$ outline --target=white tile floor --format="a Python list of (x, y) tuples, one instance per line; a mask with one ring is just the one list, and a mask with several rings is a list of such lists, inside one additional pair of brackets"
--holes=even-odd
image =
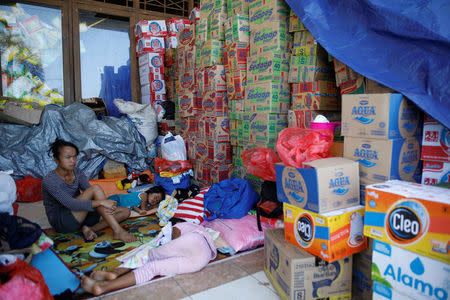
[(237, 299), (255, 300), (259, 299), (272, 300), (279, 300), (279, 297), (263, 271), (261, 271), (256, 273), (221, 285), (198, 293), (182, 299), (185, 300), (207, 300), (211, 299), (220, 300), (232, 300)]

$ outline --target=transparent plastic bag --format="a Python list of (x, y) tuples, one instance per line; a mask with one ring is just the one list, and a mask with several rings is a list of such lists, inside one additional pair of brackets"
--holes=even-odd
[(179, 135), (173, 136), (171, 132), (165, 135), (161, 143), (161, 147), (162, 157), (167, 160), (173, 161), (182, 160), (182, 161), (187, 160), (186, 147), (183, 138)]

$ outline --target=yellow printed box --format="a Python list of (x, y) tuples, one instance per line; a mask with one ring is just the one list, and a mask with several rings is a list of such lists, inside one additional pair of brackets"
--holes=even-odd
[(450, 228), (449, 224), (450, 216), (450, 189), (441, 188), (402, 181), (393, 180), (381, 183), (366, 186), (366, 211), (364, 229), (364, 235), (370, 237), (443, 262), (450, 264)]
[(322, 214), (317, 214), (301, 208), (283, 203), (285, 231), (285, 239), (289, 242), (300, 247), (310, 253), (323, 259), (328, 262), (333, 262), (340, 259), (361, 251), (367, 248), (367, 240), (363, 233), (363, 227), (364, 207), (360, 205), (343, 209), (333, 211)]

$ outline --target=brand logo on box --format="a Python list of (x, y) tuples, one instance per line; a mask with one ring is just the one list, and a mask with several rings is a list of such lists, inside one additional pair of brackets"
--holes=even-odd
[(250, 127), (252, 131), (253, 130), (259, 132), (263, 132), (267, 130), (267, 124), (264, 124), (266, 123), (255, 121), (257, 122), (253, 122)]
[(229, 133), (230, 131), (230, 125), (229, 120), (230, 119), (226, 118), (221, 122), (221, 127), (224, 132)]
[(267, 18), (268, 19), (269, 19), (273, 12), (273, 8), (269, 8), (265, 7), (255, 13), (250, 19), (250, 22), (254, 22), (256, 24), (261, 24), (265, 22)]
[(257, 32), (254, 38), (254, 43), (259, 44), (267, 43), (268, 42), (277, 37), (278, 31), (264, 30), (260, 32)]
[(180, 98), (180, 106), (182, 109), (186, 109), (189, 108), (189, 107), (192, 103), (193, 102), (191, 97), (185, 95), (181, 97)]
[(374, 121), (374, 117), (370, 117), (376, 115), (375, 110), (375, 106), (368, 106), (369, 102), (366, 100), (361, 100), (359, 104), (361, 105), (357, 106), (352, 107), (352, 113), (351, 113), (355, 120), (362, 124), (366, 124), (364, 125), (370, 124)]
[(150, 22), (149, 26), (150, 32), (155, 33), (160, 33), (158, 32), (162, 31), (162, 29), (159, 23), (157, 22)]
[(332, 192), (333, 193), (340, 196), (344, 195), (349, 191), (350, 181), (348, 176), (343, 176), (342, 172), (341, 174), (335, 174), (338, 176), (334, 178), (331, 178), (329, 184), (329, 188)]
[(180, 34), (180, 43), (185, 45), (188, 44), (193, 37), (193, 31), (188, 28), (185, 28)]
[(206, 111), (210, 112), (214, 110), (215, 106), (215, 102), (210, 98), (206, 98), (203, 102), (203, 109)]
[(258, 58), (255, 63), (251, 64), (249, 67), (249, 71), (253, 73), (252, 74), (260, 73), (265, 71), (272, 66), (273, 61), (269, 60), (265, 58)]
[(297, 169), (290, 167), (285, 167), (282, 174), (282, 182), (283, 190), (285, 194), (291, 203), (295, 204), (301, 208), (305, 206), (307, 201), (307, 188), (304, 179)]
[(270, 92), (265, 92), (265, 90), (264, 88), (256, 87), (254, 88), (249, 90), (249, 92), (247, 96), (247, 99), (251, 100), (260, 99), (264, 100), (270, 97)]
[(159, 55), (156, 55), (151, 58), (150, 62), (153, 67), (157, 68), (161, 67), (163, 63)]
[(198, 143), (197, 145), (196, 143), (197, 153), (201, 156), (205, 156), (207, 153), (207, 149), (206, 145), (202, 143)]
[(378, 152), (375, 150), (371, 150), (371, 145), (369, 144), (363, 144), (362, 143), (361, 148), (362, 149), (356, 148), (353, 155), (362, 166), (369, 168), (376, 166), (378, 164), (373, 160), (378, 161)]
[(152, 38), (150, 43), (151, 47), (155, 49), (159, 49), (163, 48), (162, 42), (158, 39), (156, 39)]
[(403, 199), (392, 206), (386, 217), (385, 223), (387, 235), (390, 240), (396, 244), (404, 246), (413, 244), (421, 239), (425, 235), (428, 230), (429, 222), (429, 217), (425, 208), (418, 202), (411, 199)]
[(299, 215), (297, 220), (295, 224), (296, 224), (296, 228), (295, 232), (296, 238), (299, 243), (302, 247), (307, 248), (311, 245), (314, 239), (314, 226), (313, 217), (308, 213), (304, 212)]
[(408, 274), (406, 270), (402, 270), (402, 267), (397, 267), (397, 271), (392, 264), (388, 264), (383, 274), (386, 278), (391, 277), (395, 281), (399, 282), (407, 288), (413, 289), (425, 295), (432, 297), (436, 297), (436, 299), (448, 299), (448, 294), (446, 288), (436, 287), (431, 283), (425, 282), (420, 276), (424, 274), (426, 266), (422, 262), (418, 256), (409, 265), (410, 269), (413, 274)]

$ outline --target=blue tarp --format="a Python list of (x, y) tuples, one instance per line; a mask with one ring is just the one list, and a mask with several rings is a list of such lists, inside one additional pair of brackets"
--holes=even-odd
[(421, 108), (446, 126), (450, 127), (450, 12), (450, 1), (446, 0), (393, 1), (377, 0), (348, 0), (344, 1), (328, 0), (285, 0), (321, 45), (334, 57), (361, 74), (403, 94), (414, 102)]

